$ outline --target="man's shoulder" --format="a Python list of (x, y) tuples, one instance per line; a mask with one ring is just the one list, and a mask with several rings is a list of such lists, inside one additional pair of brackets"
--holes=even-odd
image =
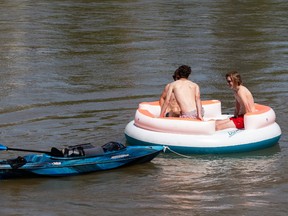
[(252, 94), (248, 88), (244, 86), (241, 85), (237, 93), (237, 95), (242, 96), (244, 97), (248, 95), (252, 95)]
[(192, 85), (194, 87), (198, 87), (198, 84), (194, 82), (189, 80), (190, 81), (190, 85)]
[(239, 92), (245, 93), (246, 92), (250, 92), (248, 88), (242, 85), (240, 85), (239, 88)]

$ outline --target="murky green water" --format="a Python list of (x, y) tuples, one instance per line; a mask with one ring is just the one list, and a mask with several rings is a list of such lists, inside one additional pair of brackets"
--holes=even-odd
[[(133, 117), (139, 102), (157, 100), (165, 84), (171, 81), (171, 75), (180, 64), (189, 64), (193, 70), (191, 78), (200, 85), (202, 99), (221, 99), (224, 112), (233, 111), (232, 94), (227, 87), (223, 75), (234, 68), (241, 73), (245, 85), (253, 92), (256, 102), (269, 105), (274, 109), (283, 134), (279, 144), (270, 149), (239, 155), (216, 155), (194, 156), (190, 159), (165, 154), (146, 164), (112, 171), (81, 176), (55, 179), (47, 178), (0, 181), (1, 214), (7, 215), (161, 215), (287, 215), (288, 193), (287, 158), (288, 154), (287, 119), (288, 44), (287, 39), (288, 13), (288, 2), (280, 1), (214, 1), (210, 0), (196, 1), (185, 0), (149, 1), (111, 0), (107, 1), (77, 0), (52, 1), (12, 0), (0, 2), (0, 143), (10, 147), (41, 149), (48, 149), (53, 146), (60, 147), (64, 145), (90, 142), (96, 145), (101, 145), (111, 140), (124, 142), (124, 128)], [(20, 152), (1, 152), (1, 159), (17, 156)]]

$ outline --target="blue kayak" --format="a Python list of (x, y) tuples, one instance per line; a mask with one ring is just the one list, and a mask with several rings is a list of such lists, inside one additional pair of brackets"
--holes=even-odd
[(163, 146), (125, 146), (120, 143), (114, 142), (110, 142), (100, 147), (95, 147), (90, 144), (86, 144), (71, 146), (60, 151), (60, 150), (53, 148), (51, 149), (51, 153), (35, 154), (31, 154), (13, 159), (4, 160), (0, 161), (0, 179), (23, 177), (34, 175), (45, 176), (67, 176), (93, 172), (97, 171), (108, 170), (125, 166), (130, 165), (148, 162), (155, 158), (159, 153), (163, 151)]

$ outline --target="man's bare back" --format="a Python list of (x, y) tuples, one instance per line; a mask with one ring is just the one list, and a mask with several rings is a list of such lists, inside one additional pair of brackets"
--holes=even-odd
[(239, 106), (238, 111), (236, 108), (236, 115), (243, 115), (248, 112), (254, 112), (255, 110), (254, 101), (253, 97), (251, 93), (245, 86), (241, 85), (240, 85), (237, 90), (235, 90), (234, 94), (235, 100), (238, 102), (235, 104), (239, 104)]
[[(199, 89), (198, 85), (186, 79), (181, 79), (171, 84), (171, 89), (169, 90), (173, 92), (178, 103), (182, 113), (186, 113), (196, 110), (196, 97), (197, 93), (199, 96)], [(192, 98), (193, 100), (190, 99)]]
[(170, 101), (174, 94), (176, 100), (181, 110), (181, 115), (186, 114), (193, 112), (195, 112), (198, 118), (202, 120), (203, 120), (202, 115), (202, 107), (200, 97), (200, 93), (199, 86), (195, 83), (187, 79), (189, 75), (191, 72), (191, 70), (189, 66), (190, 71), (185, 74), (185, 70), (187, 66), (182, 66), (178, 68), (179, 71), (179, 68), (184, 67), (184, 70), (183, 75), (179, 75), (180, 77), (181, 78), (169, 84), (168, 87), (167, 94), (164, 103), (161, 108), (161, 112), (160, 117), (164, 117), (165, 114)]

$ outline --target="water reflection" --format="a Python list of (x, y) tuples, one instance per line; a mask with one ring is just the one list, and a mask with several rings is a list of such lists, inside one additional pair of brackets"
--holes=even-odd
[[(208, 211), (216, 210), (221, 212), (224, 210), (235, 210), (235, 206), (252, 207), (262, 208), (269, 204), (268, 200), (272, 193), (265, 190), (254, 190), (261, 185), (265, 188), (269, 188), (271, 184), (280, 180), (279, 175), (271, 176), (270, 173), (274, 173), (279, 171), (277, 155), (272, 156), (256, 156), (251, 154), (251, 157), (240, 157), (239, 159), (229, 156), (215, 156), (217, 159), (211, 159), (211, 157), (204, 156), (187, 159), (181, 159), (159, 160), (161, 167), (164, 167), (162, 173), (158, 178), (159, 186), (158, 190), (166, 191), (162, 198), (171, 205), (165, 207), (171, 210), (175, 210), (173, 203), (177, 203), (177, 209), (198, 209), (203, 208)], [(180, 167), (174, 165), (182, 163)]]

